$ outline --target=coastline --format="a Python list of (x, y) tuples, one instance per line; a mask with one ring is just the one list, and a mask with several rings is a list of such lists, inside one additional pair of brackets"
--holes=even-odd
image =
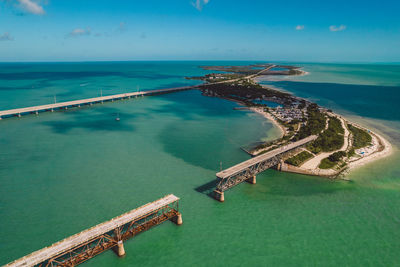
[[(330, 178), (337, 178), (342, 174), (348, 173), (352, 170), (391, 155), (393, 151), (392, 146), (389, 141), (380, 135), (370, 130), (370, 134), (374, 136), (378, 139), (379, 144), (382, 149), (379, 151), (375, 151), (368, 155), (357, 159), (353, 161), (349, 162), (345, 168), (339, 170), (329, 169), (326, 170), (317, 168), (313, 170), (307, 169), (301, 167), (297, 167), (289, 165), (286, 165), (290, 168), (282, 168), (281, 171), (296, 173), (305, 175), (309, 175), (325, 177)], [(248, 109), (261, 115), (277, 126), (281, 132), (281, 138), (287, 133), (283, 126), (278, 123), (269, 113), (263, 111), (259, 108), (252, 107)], [(343, 119), (345, 123), (350, 123), (355, 125), (363, 129), (368, 130), (364, 127), (358, 124), (351, 122), (339, 114), (333, 113), (337, 116)], [(252, 155), (258, 155), (263, 149), (262, 149), (251, 152)]]
[(286, 135), (287, 131), (285, 127), (280, 124), (270, 113), (266, 112), (264, 112), (261, 108), (251, 107), (248, 109), (251, 110), (254, 112), (259, 114), (267, 119), (275, 125), (280, 131), (280, 138), (281, 138)]
[[(364, 156), (355, 160), (347, 162), (347, 167), (338, 170), (330, 169), (324, 170), (317, 168), (314, 170), (310, 170), (299, 167), (290, 166), (294, 168), (287, 168), (283, 171), (293, 172), (303, 174), (322, 176), (331, 178), (332, 177), (337, 177), (343, 174), (349, 173), (352, 170), (373, 162), (388, 156), (392, 155), (393, 149), (391, 143), (386, 139), (382, 136), (375, 132), (370, 130), (359, 124), (351, 121), (339, 114), (331, 112), (336, 116), (344, 121), (345, 123), (349, 123), (355, 125), (360, 128), (369, 131), (373, 138), (375, 137), (378, 141), (379, 145), (378, 149), (366, 156)], [(280, 130), (282, 137), (286, 135), (286, 129), (270, 114), (266, 112), (259, 108), (252, 107), (248, 109), (261, 115), (277, 126)], [(311, 73), (301, 70), (302, 73), (295, 76), (303, 76), (308, 75)], [(253, 151), (252, 155), (257, 155), (264, 149), (259, 149), (261, 150)], [(259, 80), (256, 76), (252, 80), (259, 84)]]
[[(370, 133), (376, 137), (381, 146), (383, 146), (383, 149), (379, 151), (376, 151), (367, 156), (361, 158), (357, 160), (348, 163), (348, 170), (356, 169), (357, 168), (372, 162), (383, 158), (389, 156), (393, 153), (393, 148), (390, 142), (386, 139), (380, 135), (375, 132), (371, 131)], [(357, 126), (362, 127), (357, 124), (356, 123)]]

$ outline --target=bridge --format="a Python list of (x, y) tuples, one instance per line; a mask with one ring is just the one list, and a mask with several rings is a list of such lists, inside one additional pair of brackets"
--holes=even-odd
[(182, 225), (182, 217), (178, 210), (178, 202), (179, 198), (171, 194), (160, 199), (133, 210), (67, 238), (50, 246), (37, 251), (6, 265), (6, 267), (35, 266), (75, 266), (91, 258), (108, 249), (113, 248), (120, 257), (125, 256), (125, 250), (122, 242), (167, 220), (172, 220), (178, 225)]
[(195, 86), (191, 86), (162, 89), (146, 91), (135, 92), (105, 96), (97, 97), (93, 98), (70, 101), (51, 104), (35, 106), (8, 110), (0, 111), (0, 120), (3, 118), (15, 116), (21, 117), (22, 115), (29, 114), (38, 114), (39, 112), (52, 111), (52, 112), (57, 109), (67, 109), (71, 107), (79, 107), (85, 105), (91, 105), (108, 101), (112, 101), (132, 98), (133, 97), (137, 97), (149, 95), (153, 95), (162, 94), (193, 89), (197, 88), (199, 85)]
[(277, 165), (281, 163), (281, 159), (286, 155), (291, 152), (295, 149), (317, 139), (317, 135), (313, 135), (306, 138), (300, 140), (278, 148), (255, 157), (240, 163), (225, 170), (216, 173), (217, 181), (217, 185), (214, 191), (214, 198), (222, 202), (224, 201), (224, 192), (240, 183), (246, 181), (252, 184), (256, 184), (256, 175), (261, 172), (265, 171), (267, 169)]
[(170, 93), (180, 91), (195, 89), (199, 88), (206, 85), (235, 82), (241, 79), (250, 79), (262, 74), (264, 72), (269, 70), (276, 65), (271, 65), (260, 71), (255, 74), (250, 75), (243, 78), (238, 78), (212, 83), (203, 84), (192, 86), (179, 87), (173, 88), (153, 90), (127, 93), (111, 95), (85, 99), (63, 102), (29, 107), (13, 109), (8, 110), (0, 111), (0, 119), (11, 117), (15, 116), (20, 117), (27, 114), (39, 114), (39, 112), (53, 111), (58, 109), (62, 109), (66, 110), (72, 107), (80, 107), (84, 105), (91, 105), (108, 101), (112, 101), (126, 99), (133, 97), (162, 94)]

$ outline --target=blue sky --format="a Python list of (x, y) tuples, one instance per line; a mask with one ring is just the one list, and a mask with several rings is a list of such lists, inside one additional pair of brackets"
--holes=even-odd
[(326, 62), (400, 62), (400, 1), (389, 0), (373, 1), (348, 0), (326, 1), (289, 0), (283, 1), (256, 0), (252, 1), (222, 0), (180, 0), (170, 1), (148, 0), (144, 1), (124, 0), (0, 0), (0, 61), (81, 61), (104, 60), (242, 60)]

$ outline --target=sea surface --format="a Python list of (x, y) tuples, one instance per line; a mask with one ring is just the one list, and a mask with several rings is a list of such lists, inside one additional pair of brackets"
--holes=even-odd
[[(120, 259), (110, 250), (86, 262), (84, 266), (388, 266), (397, 266), (400, 261), (400, 158), (397, 148), (400, 144), (400, 65), (352, 65), (296, 63), (311, 74), (300, 77), (281, 77), (261, 82), (315, 101), (384, 135), (394, 146), (394, 155), (354, 170), (348, 176), (352, 182), (337, 181), (268, 170), (257, 176), (257, 185), (244, 183), (226, 192), (224, 204), (215, 201), (204, 192), (205, 185), (214, 179), (217, 171), (249, 158), (240, 148), (261, 140), (272, 140), (279, 135), (278, 129), (258, 114), (232, 109), (238, 105), (223, 99), (202, 96), (197, 90), (106, 103), (82, 108), (0, 120), (0, 265), (4, 264), (127, 211), (172, 193), (181, 198), (180, 207), (183, 217), (183, 225), (179, 227), (168, 221), (125, 242), (126, 257)], [(256, 62), (98, 62), (94, 63), (18, 63), (0, 64), (0, 110), (134, 91), (173, 87), (200, 83), (183, 77), (208, 74), (199, 65), (228, 65), (251, 64)]]

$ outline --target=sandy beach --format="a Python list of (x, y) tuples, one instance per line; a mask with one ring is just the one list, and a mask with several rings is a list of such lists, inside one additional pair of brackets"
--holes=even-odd
[(278, 122), (270, 113), (264, 111), (262, 108), (250, 107), (249, 110), (251, 110), (261, 115), (266, 118), (279, 128), (280, 132), (281, 132), (280, 137), (283, 137), (285, 134), (286, 136), (286, 128), (280, 124)]
[[(347, 167), (347, 172), (352, 171), (350, 170), (358, 167), (377, 160), (390, 155), (392, 152), (392, 147), (390, 143), (384, 138), (380, 135), (376, 133), (369, 130), (372, 137), (376, 139), (379, 144), (372, 152), (352, 161), (348, 162)], [(318, 166), (320, 161), (327, 156), (334, 152), (328, 152), (325, 156), (315, 157), (308, 161), (300, 167), (297, 167), (297, 169), (307, 172), (312, 175), (331, 177), (337, 175), (342, 172), (342, 170), (326, 169), (319, 169)], [(266, 112), (261, 108), (253, 107), (248, 109), (261, 115), (270, 121), (274, 124), (280, 129), (281, 135), (282, 138), (286, 133), (285, 127), (280, 124), (270, 113)], [(335, 113), (330, 114), (337, 117), (341, 120), (344, 127), (345, 131), (344, 137), (348, 138), (349, 134), (348, 130), (344, 125), (346, 123), (350, 123), (358, 127), (368, 131), (368, 129), (356, 123), (351, 122), (342, 116)], [(264, 148), (252, 152), (252, 155), (258, 155), (262, 151), (266, 149)], [(348, 145), (347, 139), (342, 148), (337, 151), (346, 150)], [(308, 165), (312, 165), (313, 169)]]
[(374, 132), (370, 133), (375, 136), (378, 140), (380, 144), (383, 149), (379, 151), (376, 151), (368, 155), (351, 162), (348, 163), (349, 170), (362, 166), (366, 164), (385, 157), (389, 156), (393, 151), (392, 146), (385, 138), (378, 134)]

